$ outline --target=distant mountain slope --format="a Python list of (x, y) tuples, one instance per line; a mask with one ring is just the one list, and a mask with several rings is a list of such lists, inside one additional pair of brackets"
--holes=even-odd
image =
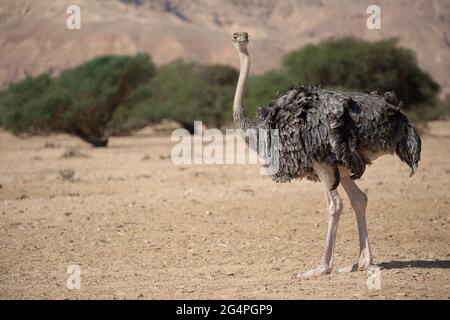
[[(280, 66), (282, 57), (288, 51), (333, 36), (351, 35), (369, 40), (375, 40), (387, 37), (398, 37), (401, 45), (416, 50), (419, 64), (440, 83), (444, 92), (450, 92), (450, 2), (446, 0), (396, 0), (376, 1), (344, 0), (338, 1), (308, 0), (156, 0), (2, 0), (0, 6), (0, 87), (23, 78), (26, 73), (35, 74), (51, 69), (57, 72), (102, 54), (132, 54), (138, 52), (149, 52), (157, 64), (166, 63), (177, 58), (205, 63), (223, 63), (237, 66), (237, 59), (229, 37), (237, 29), (250, 32), (253, 72), (259, 73)], [(366, 9), (369, 3), (378, 3), (381, 7), (382, 30), (369, 31), (366, 27)], [(67, 5), (78, 3), (82, 11), (82, 30), (68, 30), (65, 26)]]

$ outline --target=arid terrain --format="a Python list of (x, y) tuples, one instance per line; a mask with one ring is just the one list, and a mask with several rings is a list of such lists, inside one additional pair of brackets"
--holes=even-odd
[[(77, 0), (81, 13), (81, 30), (66, 29), (67, 7), (75, 2), (68, 0), (1, 0), (0, 8), (0, 89), (23, 78), (28, 74), (34, 75), (51, 70), (56, 73), (98, 56), (107, 54), (128, 55), (143, 52), (149, 53), (157, 64), (164, 64), (177, 59), (207, 63), (219, 63), (238, 66), (238, 60), (231, 42), (233, 31), (249, 31), (253, 59), (251, 72), (260, 73), (280, 66), (284, 53), (332, 37), (352, 36), (372, 41), (393, 37), (398, 38), (400, 46), (412, 49), (416, 52), (419, 65), (441, 85), (442, 96), (450, 92), (450, 81), (448, 76), (450, 68), (450, 2), (446, 0), (378, 0), (367, 1), (355, 0), (232, 0)], [(369, 16), (366, 11), (369, 4), (379, 4), (381, 12), (381, 30), (369, 30), (365, 24)]]
[[(110, 147), (102, 149), (91, 148), (75, 138), (64, 135), (20, 139), (4, 132), (0, 132), (0, 298), (87, 299), (97, 298), (118, 299), (211, 299), (215, 298), (286, 299), (336, 298), (341, 299), (450, 299), (450, 122), (434, 122), (423, 133), (423, 159), (416, 175), (409, 179), (409, 170), (395, 157), (387, 156), (376, 161), (359, 183), (369, 196), (368, 217), (369, 233), (375, 261), (381, 268), (381, 290), (369, 290), (366, 286), (366, 272), (346, 274), (336, 273), (310, 280), (290, 280), (293, 273), (317, 266), (323, 249), (326, 226), (325, 201), (320, 184), (304, 181), (278, 185), (260, 174), (257, 165), (193, 165), (175, 166), (169, 157), (173, 144), (168, 135), (157, 134), (147, 129), (131, 137), (112, 138)], [(345, 206), (339, 227), (336, 248), (336, 266), (341, 267), (355, 262), (358, 250), (358, 238), (355, 219), (347, 198), (341, 189)], [(71, 265), (79, 265), (81, 269), (81, 290), (66, 289), (67, 268)]]

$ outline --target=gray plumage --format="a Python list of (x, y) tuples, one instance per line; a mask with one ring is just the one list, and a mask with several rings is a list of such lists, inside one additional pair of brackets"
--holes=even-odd
[(370, 161), (364, 154), (368, 152), (375, 153), (394, 153), (411, 168), (411, 175), (415, 172), (420, 159), (421, 141), (414, 127), (400, 111), (402, 103), (391, 91), (379, 96), (378, 92), (364, 93), (348, 93), (321, 89), (314, 87), (294, 86), (284, 94), (276, 98), (267, 106), (262, 108), (258, 111), (257, 120), (253, 120), (242, 113), (235, 113), (234, 117), (239, 128), (244, 130), (253, 128), (270, 129), (278, 129), (280, 146), (277, 172), (271, 177), (278, 182), (285, 182), (295, 179), (305, 178), (318, 180), (312, 166), (313, 161), (325, 162), (335, 168), (335, 182), (333, 190), (339, 185), (339, 165), (351, 170), (353, 180), (361, 177)]

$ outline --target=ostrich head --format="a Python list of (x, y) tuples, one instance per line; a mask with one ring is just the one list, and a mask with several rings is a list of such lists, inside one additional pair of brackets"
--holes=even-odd
[(247, 50), (247, 45), (249, 41), (248, 34), (247, 32), (237, 32), (233, 34), (233, 43), (235, 47), (237, 50), (242, 52)]

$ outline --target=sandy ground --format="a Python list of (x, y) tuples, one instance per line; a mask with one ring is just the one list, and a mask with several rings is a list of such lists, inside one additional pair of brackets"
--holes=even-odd
[[(347, 274), (336, 273), (309, 280), (291, 280), (291, 274), (317, 266), (322, 253), (326, 229), (325, 201), (320, 184), (305, 181), (278, 185), (260, 174), (257, 165), (174, 166), (169, 157), (173, 144), (168, 137), (141, 133), (132, 137), (112, 138), (110, 148), (94, 149), (74, 138), (63, 135), (21, 139), (0, 132), (0, 299), (88, 299), (95, 298), (118, 299), (246, 299), (343, 299), (450, 299), (450, 122), (436, 122), (423, 137), (423, 160), (417, 174), (409, 179), (409, 169), (393, 156), (381, 158), (369, 168), (359, 184), (369, 195), (368, 226), (375, 261), (381, 268), (381, 290), (369, 290), (366, 286), (367, 273), (363, 272)], [(338, 267), (349, 265), (357, 260), (358, 238), (354, 214), (344, 193), (340, 189), (345, 205), (338, 232), (335, 262)], [(79, 265), (81, 269), (81, 290), (69, 290), (66, 286), (69, 265)], [(73, 179), (63, 180), (60, 170), (74, 169)], [(63, 156), (71, 148), (75, 148), (80, 154)]]

